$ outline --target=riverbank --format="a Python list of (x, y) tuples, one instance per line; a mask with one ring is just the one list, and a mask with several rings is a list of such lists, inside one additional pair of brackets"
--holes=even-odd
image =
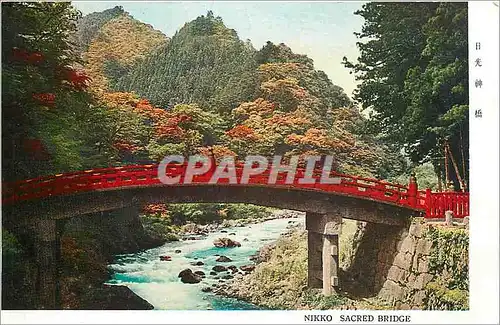
[[(266, 309), (413, 309), (464, 310), (468, 308), (468, 231), (462, 227), (439, 224), (427, 224), (419, 220), (413, 220), (409, 226), (397, 231), (393, 228), (391, 236), (382, 226), (345, 220), (343, 233), (340, 242), (344, 244), (341, 250), (342, 268), (338, 271), (341, 285), (339, 294), (328, 297), (322, 296), (320, 289), (307, 289), (307, 233), (303, 228), (295, 227), (292, 232), (281, 236), (276, 242), (261, 248), (255, 259), (256, 265), (252, 273), (219, 285), (213, 290), (215, 294), (248, 302)], [(367, 264), (372, 266), (367, 270)]]

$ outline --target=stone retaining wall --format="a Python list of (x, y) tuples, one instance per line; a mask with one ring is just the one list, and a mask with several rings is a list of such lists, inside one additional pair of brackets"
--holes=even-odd
[(346, 270), (352, 282), (356, 284), (360, 296), (376, 296), (390, 303), (398, 309), (422, 308), (423, 300), (425, 296), (425, 286), (435, 277), (428, 272), (428, 258), (433, 244), (424, 236), (428, 226), (416, 218), (409, 226), (401, 227), (388, 226), (377, 224), (363, 224), (363, 235), (352, 263)]

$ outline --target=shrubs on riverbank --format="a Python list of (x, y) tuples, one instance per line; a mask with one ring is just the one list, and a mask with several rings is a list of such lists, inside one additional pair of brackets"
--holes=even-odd
[(146, 215), (150, 216), (163, 217), (168, 216), (171, 225), (183, 225), (189, 222), (199, 224), (218, 223), (224, 220), (239, 219), (258, 219), (266, 217), (273, 211), (273, 209), (249, 204), (230, 204), (208, 203), (191, 203), (189, 204), (174, 204), (164, 205), (164, 209), (145, 209)]
[(430, 227), (425, 236), (432, 242), (432, 248), (429, 260), (429, 272), (441, 275), (426, 285), (426, 298), (424, 301), (426, 309), (435, 310), (469, 310), (469, 281), (468, 277), (469, 263), (469, 235), (467, 229), (462, 229), (442, 227)]
[(202, 204), (176, 204), (164, 205), (164, 209), (145, 209), (144, 213), (141, 217), (141, 221), (147, 234), (153, 237), (166, 241), (174, 241), (179, 240), (181, 235), (187, 233), (194, 233), (198, 232), (199, 225), (211, 225), (223, 227), (228, 227), (255, 221), (269, 217), (274, 210), (269, 208), (247, 204), (218, 204), (204, 203)]
[(307, 285), (307, 234), (303, 231), (295, 232), (288, 237), (281, 237), (277, 242), (267, 262), (262, 263), (257, 266), (251, 275), (242, 278), (241, 280), (235, 281), (231, 287), (227, 289), (228, 296), (233, 296), (270, 309), (296, 309), (298, 304)]

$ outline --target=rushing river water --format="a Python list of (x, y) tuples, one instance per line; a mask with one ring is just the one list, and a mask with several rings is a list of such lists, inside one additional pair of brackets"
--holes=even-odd
[[(304, 218), (292, 218), (276, 219), (257, 224), (253, 224), (242, 227), (234, 227), (221, 229), (198, 240), (191, 240), (168, 243), (162, 246), (139, 253), (118, 256), (116, 263), (109, 266), (114, 272), (113, 278), (107, 283), (127, 286), (133, 291), (151, 304), (157, 309), (175, 309), (202, 310), (209, 309), (220, 310), (259, 309), (256, 306), (233, 299), (202, 292), (202, 288), (210, 286), (219, 281), (209, 274), (214, 265), (234, 265), (238, 267), (252, 263), (248, 258), (257, 252), (262, 246), (275, 240), (285, 231), (291, 220), (303, 224)], [(193, 272), (200, 270), (206, 273), (206, 277), (199, 284), (186, 284), (181, 282), (178, 276), (179, 272), (189, 267)], [(241, 243), (241, 247), (227, 248), (218, 248), (213, 245), (213, 241), (221, 237), (228, 237)], [(216, 262), (217, 254), (229, 257), (233, 261), (228, 263)], [(172, 257), (172, 261), (160, 261), (160, 255), (167, 255)], [(194, 266), (190, 263), (201, 261), (205, 264), (201, 266)], [(222, 229), (228, 233), (221, 233)], [(181, 249), (181, 253), (174, 252)], [(236, 234), (229, 236), (230, 232)]]

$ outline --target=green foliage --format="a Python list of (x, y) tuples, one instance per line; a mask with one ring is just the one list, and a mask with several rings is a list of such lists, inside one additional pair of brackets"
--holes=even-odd
[(111, 88), (115, 87), (116, 84), (119, 79), (123, 76), (127, 74), (129, 68), (128, 67), (121, 64), (118, 60), (114, 59), (109, 59), (105, 61), (103, 67), (104, 73), (107, 77)]
[(306, 232), (295, 233), (290, 237), (281, 237), (276, 243), (276, 247), (272, 250), (270, 258), (267, 262), (259, 264), (249, 276), (245, 277), (238, 283), (239, 291), (245, 295), (251, 302), (270, 309), (296, 309), (307, 286), (307, 247)]
[(345, 305), (348, 301), (347, 297), (336, 294), (329, 296), (325, 296), (320, 292), (313, 290), (307, 290), (304, 294), (303, 301), (309, 308), (317, 310), (324, 310), (333, 309), (340, 306)]
[(392, 182), (404, 185), (407, 185), (409, 181), (411, 173), (412, 172), (414, 173), (417, 180), (418, 188), (422, 190), (429, 188), (434, 191), (438, 191), (438, 179), (435, 170), (434, 166), (429, 162), (417, 166), (413, 168), (411, 172), (409, 171), (405, 173), (401, 174), (396, 177), (389, 178), (389, 181)]
[(18, 261), (23, 253), (23, 249), (21, 245), (15, 236), (10, 232), (2, 228), (2, 257), (3, 267), (6, 268), (13, 265), (17, 261)]
[(469, 310), (469, 294), (467, 290), (453, 289), (449, 289), (437, 282), (429, 282), (426, 287), (426, 291), (425, 308), (429, 310)]
[(201, 224), (223, 221), (225, 219), (257, 219), (268, 216), (270, 214), (271, 210), (267, 208), (248, 204), (225, 204), (202, 203), (198, 204), (170, 204), (168, 207), (168, 212), (173, 224), (180, 225), (190, 222)]
[(220, 18), (210, 14), (206, 16), (201, 16), (187, 24), (176, 33), (167, 45), (156, 50), (143, 61), (133, 68), (130, 73), (118, 82), (116, 89), (128, 91), (134, 91), (142, 97), (146, 97), (155, 105), (166, 107), (182, 103), (197, 103), (203, 108), (212, 107), (222, 112), (227, 112), (231, 107), (235, 107), (241, 102), (251, 99), (255, 92), (255, 83), (257, 63), (254, 58), (255, 50), (249, 45), (239, 40), (235, 31), (226, 28)]
[(179, 241), (177, 234), (180, 230), (178, 226), (172, 224), (171, 218), (168, 216), (159, 216), (145, 215), (141, 217), (141, 221), (143, 226), (146, 233), (153, 237), (158, 237), (168, 242), (173, 241)]
[(431, 227), (426, 234), (427, 238), (432, 241), (432, 249), (429, 258), (429, 273), (437, 275), (437, 280), (426, 285), (426, 299), (424, 300), (425, 308), (430, 309), (463, 310), (468, 309), (468, 298), (469, 282), (468, 278), (469, 266), (469, 236), (467, 231), (463, 229), (447, 228), (435, 228)]
[(468, 81), (467, 36), (467, 5), (463, 3), (369, 3), (354, 14), (362, 16), (365, 20), (361, 33), (357, 33), (358, 39), (366, 41), (357, 43), (361, 53), (357, 63), (351, 63), (344, 57), (344, 64), (353, 71), (361, 82), (355, 93), (355, 99), (372, 112), (365, 131), (382, 134), (384, 139), (393, 143), (404, 149), (413, 163), (432, 162), (435, 167), (439, 169), (439, 159), (442, 155), (444, 141), (449, 141), (454, 158), (459, 161), (463, 152), (465, 157), (464, 162), (466, 172), (468, 168)]

